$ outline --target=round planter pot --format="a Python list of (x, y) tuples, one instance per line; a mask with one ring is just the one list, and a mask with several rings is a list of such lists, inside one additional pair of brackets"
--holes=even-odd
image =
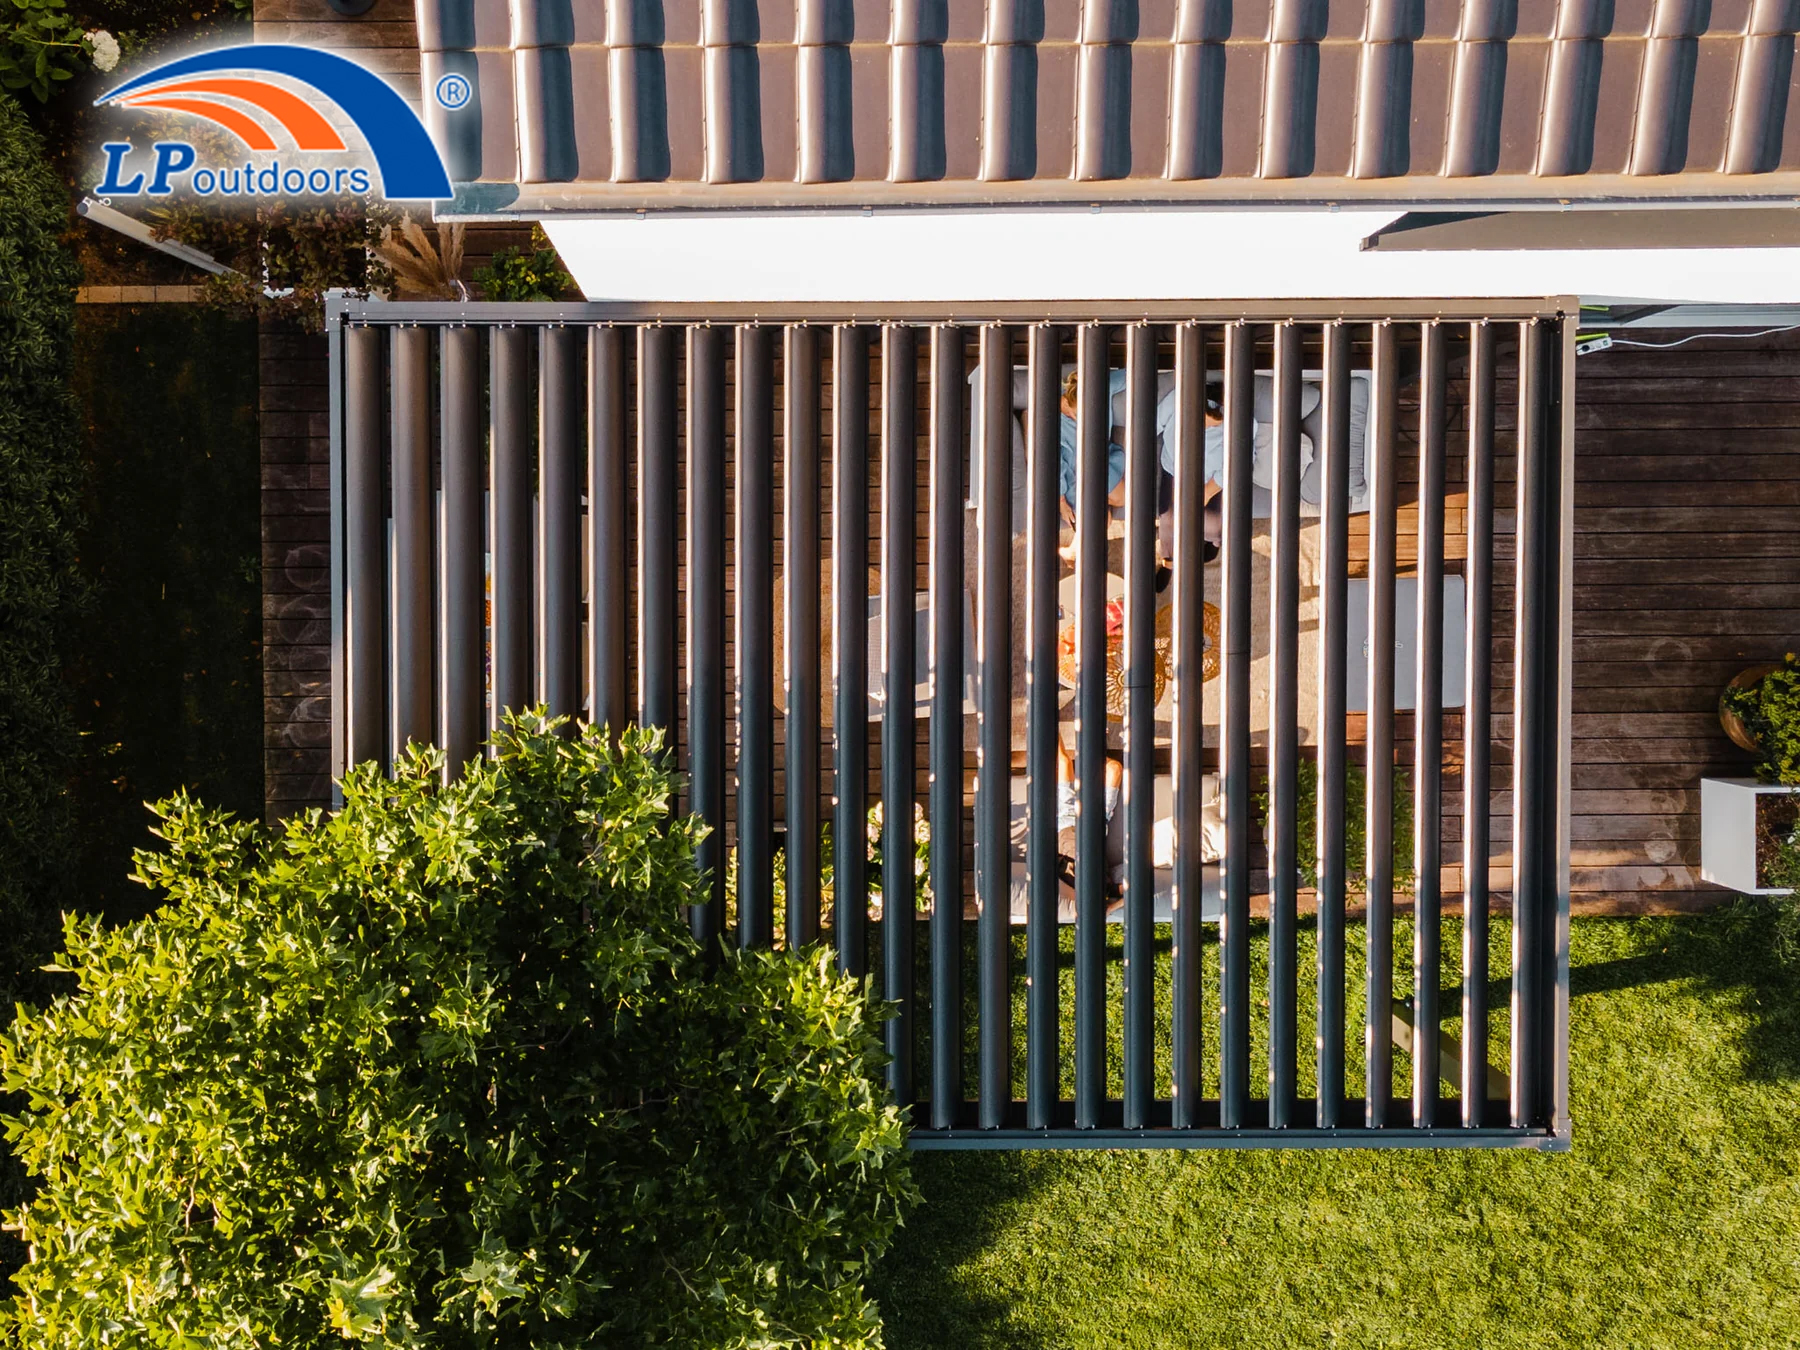
[[(1746, 725), (1728, 706), (1722, 694), (1719, 706), (1719, 718), (1722, 728), (1734, 744), (1751, 753), (1760, 753), (1761, 745)], [(1734, 677), (1727, 685), (1727, 691), (1749, 688), (1759, 682), (1762, 678), (1780, 667), (1780, 662), (1755, 665), (1747, 668)]]

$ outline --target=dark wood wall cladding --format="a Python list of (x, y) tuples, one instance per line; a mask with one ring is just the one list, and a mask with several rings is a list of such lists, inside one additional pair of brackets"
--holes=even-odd
[[(1701, 338), (1664, 350), (1624, 347), (1580, 358), (1577, 374), (1571, 868), (1572, 908), (1577, 913), (1674, 913), (1720, 904), (1731, 893), (1700, 881), (1700, 777), (1753, 773), (1753, 759), (1730, 742), (1718, 723), (1717, 701), (1725, 682), (1747, 665), (1777, 659), (1800, 643), (1800, 332), (1752, 338)], [(1510, 770), (1514, 460), (1515, 383), (1502, 379), (1498, 390), (1493, 668), (1495, 782)], [(1444, 854), (1446, 894), (1461, 885), (1463, 808), (1459, 775), (1460, 715), (1445, 714)], [(1493, 887), (1501, 902), (1510, 883), (1511, 792), (1496, 790), (1491, 797)], [(1416, 458), (1400, 447), (1399, 571), (1406, 575), (1416, 531)], [(1457, 454), (1447, 461), (1446, 565), (1455, 572), (1465, 488)], [(1396, 762), (1412, 761), (1413, 718), (1396, 716)], [(1691, 336), (1691, 330), (1620, 333), (1628, 341), (1669, 343)], [(1353, 521), (1352, 574), (1367, 544)], [(1350, 715), (1349, 740), (1361, 743), (1361, 717)]]
[(327, 350), (325, 337), (266, 320), (259, 331), (263, 603), (264, 769), (266, 815), (272, 820), (330, 801), (330, 583), (329, 446)]
[[(1800, 643), (1800, 332), (1753, 338), (1701, 338), (1665, 351), (1621, 346), (1579, 360), (1577, 379), (1571, 869), (1574, 913), (1680, 912), (1721, 904), (1731, 893), (1700, 881), (1700, 777), (1751, 774), (1754, 762), (1720, 730), (1716, 707), (1722, 686), (1745, 666), (1779, 658)], [(1511, 689), (1515, 383), (1502, 379), (1498, 394), (1493, 674), (1495, 782), (1509, 772)], [(1445, 714), (1444, 884), (1447, 895), (1461, 885), (1463, 802), (1460, 792), (1460, 714)], [(1496, 790), (1491, 797), (1493, 885), (1499, 903), (1510, 885), (1511, 792)], [(1404, 442), (1400, 454), (1399, 569), (1406, 575), (1416, 534), (1416, 457)], [(1446, 566), (1457, 572), (1465, 488), (1454, 452), (1446, 465)], [(1412, 762), (1413, 718), (1396, 716), (1396, 761)], [(1661, 343), (1681, 341), (1692, 331), (1622, 332), (1625, 340)], [(1352, 575), (1366, 568), (1366, 536), (1353, 518)], [(1361, 745), (1362, 717), (1350, 715), (1348, 740)]]
[(416, 103), (418, 91), (419, 54), (412, 0), (377, 0), (366, 14), (351, 18), (338, 14), (326, 0), (254, 0), (254, 33), (258, 42), (282, 42), (339, 51), (391, 79), (404, 96)]
[[(1671, 351), (1617, 347), (1579, 360), (1577, 386), (1574, 635), (1572, 883), (1576, 910), (1635, 912), (1705, 907), (1729, 896), (1699, 880), (1700, 776), (1750, 773), (1752, 760), (1725, 737), (1716, 718), (1721, 687), (1746, 665), (1779, 658), (1800, 643), (1800, 332), (1747, 339), (1697, 339)], [(1631, 331), (1631, 340), (1672, 343), (1688, 333)]]

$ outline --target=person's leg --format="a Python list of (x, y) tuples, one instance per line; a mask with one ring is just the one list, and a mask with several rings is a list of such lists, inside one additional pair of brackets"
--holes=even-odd
[(1122, 796), (1124, 770), (1122, 761), (1109, 755), (1106, 761), (1105, 780), (1105, 805), (1107, 821), (1110, 823)]

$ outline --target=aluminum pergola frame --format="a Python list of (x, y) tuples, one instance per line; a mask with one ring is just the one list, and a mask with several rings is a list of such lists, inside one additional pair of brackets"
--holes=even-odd
[[(914, 1113), (913, 1147), (1567, 1147), (1569, 814), (1574, 338), (1580, 305), (1567, 296), (1531, 300), (819, 305), (499, 304), (333, 300), (327, 306), (331, 361), (334, 772), (420, 739), (444, 745), (454, 765), (478, 754), (498, 708), (544, 702), (556, 713), (669, 727), (689, 784), (684, 804), (716, 825), (701, 853), (711, 890), (690, 918), (703, 941), (775, 942), (774, 864), (786, 848), (785, 942), (821, 936), (820, 825), (833, 817), (832, 939), (843, 969), (865, 975), (879, 947), (876, 986), (899, 1010), (887, 1025), (890, 1092)], [(1368, 864), (1359, 888), (1345, 874), (1348, 399), (1353, 345), (1369, 357), (1369, 764), (1393, 760), (1393, 641), (1402, 356), (1417, 344), (1419, 486), (1414, 989), (1408, 1009), (1416, 1045), (1433, 1045), (1444, 1017), (1439, 994), (1444, 465), (1454, 453), (1468, 469), (1464, 802), (1488, 795), (1494, 563), (1497, 382), (1516, 385), (1512, 667), (1510, 1037), (1505, 1097), (1442, 1091), (1435, 1057), (1419, 1054), (1396, 1092), (1391, 784), (1368, 776)], [(1079, 800), (1100, 801), (1112, 741), (1124, 766), (1123, 1053), (1108, 1052), (1105, 819), (1087, 812), (1076, 822), (1072, 1091), (1064, 1091), (1056, 870), (1058, 401), (1065, 351), (1078, 368), (1074, 777)], [(1324, 401), (1315, 1054), (1300, 1052), (1296, 697), (1301, 368), (1314, 354)], [(1222, 568), (1222, 711), (1215, 735), (1226, 826), (1216, 984), (1205, 974), (1199, 849), (1175, 849), (1170, 999), (1155, 997), (1149, 787), (1164, 756), (1174, 783), (1176, 839), (1196, 840), (1209, 747), (1202, 714), (1204, 567)], [(1012, 418), (1014, 362), (1026, 368), (1025, 745), (1012, 744), (1011, 446), (987, 436), (974, 506), (975, 790), (965, 791), (963, 611), (971, 351), (985, 426)], [(1126, 374), (1122, 731), (1107, 732), (1104, 550), (1110, 412), (1094, 394), (1121, 350)], [(1152, 680), (1159, 370), (1174, 377), (1172, 726), (1166, 750), (1157, 744)], [(932, 843), (929, 890), (973, 905), (933, 905), (925, 924), (900, 868), (871, 923), (864, 816), (875, 801), (924, 801)], [(1251, 989), (1251, 644), (1262, 623), (1270, 645), (1268, 979)], [(1252, 382), (1265, 360), (1275, 388), (1270, 612), (1251, 613)], [(1027, 761), (1025, 992), (1014, 1009), (1008, 804), (1014, 750)], [(1223, 551), (1202, 562), (1206, 367), (1223, 358)], [(1360, 888), (1367, 931), (1363, 1064), (1345, 1056), (1345, 920)], [(1488, 1082), (1488, 981), (1470, 976), (1461, 988), (1458, 1083)], [(928, 576), (926, 788), (916, 759), (914, 592), (922, 554)], [(1487, 970), (1488, 870), (1463, 868), (1464, 969)], [(867, 731), (870, 563), (895, 597), (875, 618), (886, 656), (878, 736)], [(912, 853), (911, 812), (885, 811), (883, 856)], [(1488, 812), (1464, 809), (1464, 858), (1488, 854)], [(963, 948), (974, 936), (974, 1027), (964, 1026)], [(775, 706), (783, 712), (783, 821), (777, 822)], [(1204, 1064), (1203, 1005), (1216, 997), (1217, 1048)], [(1452, 448), (1445, 408), (1453, 384), (1466, 437)], [(726, 868), (737, 871), (737, 924), (726, 931)], [(1025, 1018), (1025, 1063), (1013, 1064), (1012, 1020)], [(778, 569), (785, 655), (772, 638)], [(830, 515), (829, 533), (785, 525)]]

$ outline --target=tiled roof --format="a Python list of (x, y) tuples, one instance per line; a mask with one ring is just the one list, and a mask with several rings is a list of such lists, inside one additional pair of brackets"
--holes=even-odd
[[(1083, 0), (491, 0), (417, 0), (425, 106), (458, 181), (497, 185), (468, 194), (463, 209), (607, 210), (664, 207), (1145, 202), (1662, 200), (1800, 196), (1800, 131), (1790, 90), (1800, 0)], [(453, 112), (433, 96), (440, 80), (455, 73), (472, 81), (475, 97)]]

